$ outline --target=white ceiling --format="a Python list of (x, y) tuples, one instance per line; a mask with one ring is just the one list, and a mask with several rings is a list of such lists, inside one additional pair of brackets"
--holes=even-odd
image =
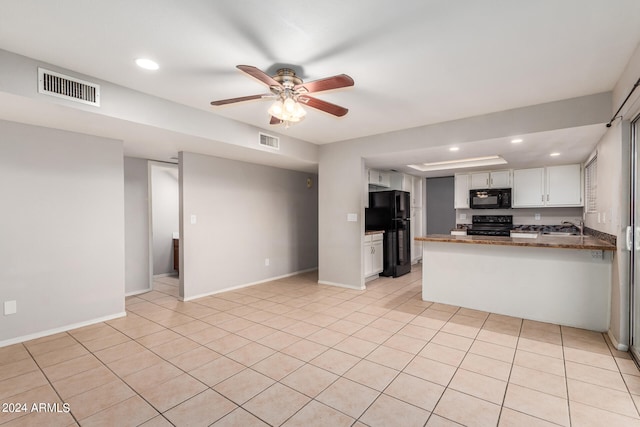
[[(355, 80), (354, 88), (318, 94), (317, 97), (347, 107), (350, 111), (344, 118), (337, 118), (309, 108), (307, 119), (287, 130), (278, 130), (317, 145), (601, 92), (611, 91), (640, 40), (640, 0), (367, 0), (367, 1), (325, 0), (321, 2), (272, 0), (16, 0), (3, 2), (0, 14), (0, 48), (84, 74), (269, 130), (267, 111), (270, 102), (261, 100), (214, 108), (209, 101), (268, 92), (264, 86), (234, 68), (242, 63), (272, 72), (278, 64), (294, 65), (306, 82), (346, 72)], [(553, 134), (536, 144), (523, 144), (509, 148), (512, 158), (527, 158), (548, 154), (547, 147), (553, 144)], [(415, 153), (410, 162), (404, 156), (368, 160), (385, 168), (416, 162), (416, 154), (433, 161), (428, 152)], [(600, 128), (577, 130), (588, 149), (579, 152), (583, 159), (603, 132)], [(148, 57), (160, 63), (160, 70), (154, 73), (137, 68), (133, 62), (138, 57)], [(495, 154), (495, 141), (487, 141), (481, 154)], [(135, 135), (122, 135), (122, 139), (135, 139)], [(149, 144), (145, 141), (130, 141), (131, 144)]]

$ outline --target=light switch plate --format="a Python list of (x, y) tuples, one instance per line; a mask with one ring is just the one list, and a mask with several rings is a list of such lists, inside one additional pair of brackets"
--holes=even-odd
[(17, 311), (17, 302), (14, 300), (10, 301), (5, 301), (4, 304), (4, 315), (8, 315), (15, 314)]
[(347, 221), (350, 222), (357, 222), (357, 213), (348, 213), (347, 216)]
[(197, 218), (195, 214), (191, 214), (190, 218), (190, 222), (192, 225), (197, 223)]

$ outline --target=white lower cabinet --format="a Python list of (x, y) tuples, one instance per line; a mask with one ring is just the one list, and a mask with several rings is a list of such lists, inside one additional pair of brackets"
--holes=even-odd
[(364, 274), (365, 278), (371, 276), (379, 274), (383, 271), (383, 233), (366, 235), (364, 239), (363, 256), (364, 254)]
[(411, 208), (411, 232), (410, 237), (412, 242), (411, 249), (411, 254), (412, 264), (416, 263), (422, 259), (422, 242), (414, 239), (423, 235), (422, 210), (421, 208)]

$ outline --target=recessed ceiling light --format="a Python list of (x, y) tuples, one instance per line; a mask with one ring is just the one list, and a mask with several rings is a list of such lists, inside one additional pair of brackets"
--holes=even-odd
[(523, 139), (519, 138), (515, 138), (517, 139), (512, 139), (511, 142), (512, 143), (516, 144), (519, 143), (523, 142)]
[(508, 162), (504, 158), (497, 156), (491, 156), (471, 158), (428, 163), (409, 165), (406, 166), (423, 172), (427, 171), (431, 171), (453, 169), (473, 167), (494, 165), (501, 164), (505, 164)]
[(561, 153), (558, 152), (554, 152), (550, 154), (551, 157), (555, 157), (560, 155)]
[(149, 59), (145, 58), (139, 58), (134, 62), (140, 67), (144, 69), (151, 70), (157, 70), (159, 69), (159, 65), (155, 62)]
[(448, 149), (450, 150), (448, 151), (456, 152), (454, 151), (459, 151), (459, 147), (452, 147)]

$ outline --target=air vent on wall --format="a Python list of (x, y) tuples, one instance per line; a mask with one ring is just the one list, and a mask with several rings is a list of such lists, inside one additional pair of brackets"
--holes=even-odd
[(100, 85), (85, 81), (48, 70), (42, 68), (38, 68), (38, 89), (39, 93), (58, 97), (73, 101), (100, 107)]
[(279, 138), (269, 135), (263, 133), (259, 133), (259, 144), (262, 146), (267, 147), (271, 149), (279, 150)]

